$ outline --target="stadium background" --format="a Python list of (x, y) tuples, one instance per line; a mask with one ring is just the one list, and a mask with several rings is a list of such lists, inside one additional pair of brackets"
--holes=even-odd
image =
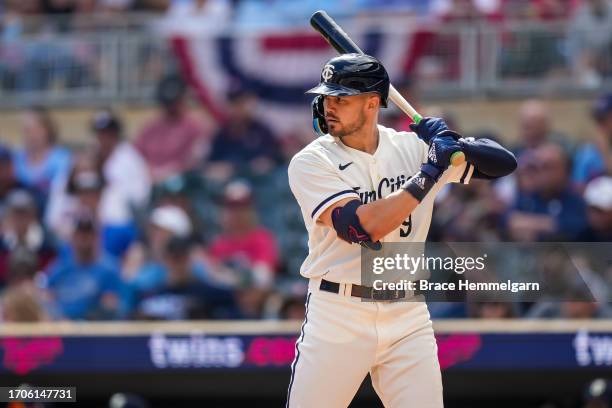
[[(612, 234), (612, 1), (606, 0), (64, 0), (4, 0), (0, 6), (0, 312), (0, 385), (77, 385), (79, 406), (282, 406), (302, 313), (306, 284), (297, 271), (306, 251), (306, 238), (300, 214), (286, 183), (286, 167), (290, 156), (311, 140), (309, 99), (302, 92), (318, 80), (321, 64), (335, 53), (307, 25), (313, 11), (323, 8), (336, 18), (363, 48), (383, 60), (395, 85), (422, 113), (441, 116), (466, 135), (493, 137), (512, 147), (520, 163), (515, 175), (493, 184), (477, 183), (447, 190), (437, 202), (430, 239), (440, 241), (537, 241), (609, 242)], [(449, 407), (607, 407), (611, 404), (612, 327), (608, 296), (612, 271), (603, 269), (592, 275), (598, 301), (523, 304), (467, 302), (432, 305)], [(393, 107), (383, 112), (382, 123), (405, 130), (409, 122)], [(367, 381), (353, 406), (377, 406)]]

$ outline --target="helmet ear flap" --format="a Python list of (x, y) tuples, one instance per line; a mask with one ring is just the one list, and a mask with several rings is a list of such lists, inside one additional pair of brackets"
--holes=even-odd
[(325, 120), (324, 111), (324, 107), (323, 103), (324, 99), (324, 95), (317, 95), (313, 100), (311, 105), (312, 109), (313, 127), (314, 131), (317, 136), (322, 136), (328, 133), (328, 128), (327, 124)]

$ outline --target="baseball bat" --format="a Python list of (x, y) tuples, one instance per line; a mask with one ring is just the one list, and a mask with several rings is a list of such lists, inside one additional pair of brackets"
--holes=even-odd
[[(329, 44), (341, 54), (348, 53), (354, 53), (365, 54), (340, 26), (323, 10), (319, 10), (314, 13), (310, 20), (311, 26), (322, 35)], [(389, 94), (389, 99), (414, 121), (417, 125), (423, 118), (398, 91), (390, 83)], [(451, 164), (455, 166), (462, 165), (465, 161), (465, 156), (463, 152), (458, 151), (451, 154)]]

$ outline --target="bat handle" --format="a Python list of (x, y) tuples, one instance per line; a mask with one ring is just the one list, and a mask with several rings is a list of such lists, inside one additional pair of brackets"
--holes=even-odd
[[(389, 98), (405, 113), (412, 119), (414, 123), (418, 124), (423, 118), (406, 100), (395, 88), (393, 85), (390, 85), (389, 94)], [(466, 161), (464, 153), (460, 151), (455, 151), (451, 156), (450, 162), (452, 166), (460, 166)]]

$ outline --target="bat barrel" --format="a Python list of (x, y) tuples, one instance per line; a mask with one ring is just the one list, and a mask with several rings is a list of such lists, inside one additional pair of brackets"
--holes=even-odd
[(363, 54), (363, 52), (350, 38), (334, 20), (323, 10), (319, 10), (313, 14), (310, 20), (311, 26), (323, 36), (329, 44), (341, 54), (348, 53), (358, 53)]

